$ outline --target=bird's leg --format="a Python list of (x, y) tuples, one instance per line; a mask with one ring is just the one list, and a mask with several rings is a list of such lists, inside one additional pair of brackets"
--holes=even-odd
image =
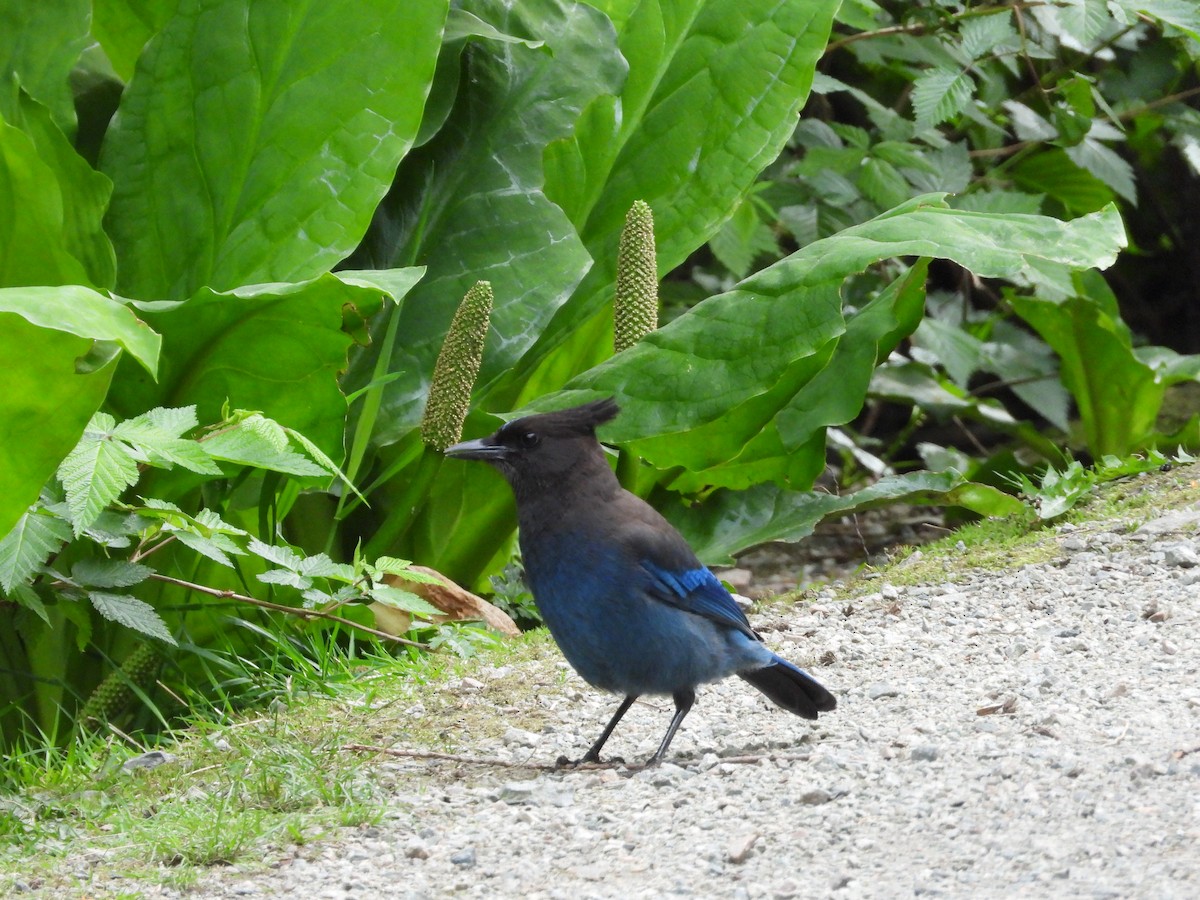
[(600, 751), (620, 720), (636, 700), (639, 695), (628, 695), (624, 699), (604, 729), (601, 735), (582, 758), (577, 762), (573, 762), (562, 756), (555, 763), (560, 766), (569, 765), (576, 765), (589, 762), (598, 763)]
[(690, 688), (673, 694), (676, 710), (665, 735), (657, 751), (646, 764), (646, 768), (659, 765), (682, 721), (694, 704), (696, 696), (695, 691)]

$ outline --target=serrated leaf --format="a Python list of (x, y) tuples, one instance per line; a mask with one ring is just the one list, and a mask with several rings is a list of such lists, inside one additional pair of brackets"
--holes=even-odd
[(310, 589), (313, 585), (312, 578), (302, 575), (295, 571), (284, 569), (271, 569), (256, 576), (258, 580), (266, 583), (292, 587), (302, 590)]
[(225, 522), (215, 511), (208, 509), (200, 509), (194, 517), (196, 523), (211, 533), (223, 535), (244, 536), (249, 532)]
[(387, 606), (410, 613), (425, 616), (443, 615), (442, 611), (433, 606), (416, 594), (388, 585), (382, 585), (371, 588), (368, 592), (369, 596), (375, 601)]
[(233, 568), (233, 563), (229, 554), (242, 554), (242, 550), (228, 538), (223, 535), (217, 534), (208, 537), (189, 531), (179, 530), (174, 532), (174, 536), (180, 543), (207, 558), (227, 567)]
[(1108, 186), (1117, 194), (1132, 203), (1137, 204), (1137, 189), (1132, 166), (1114, 151), (1090, 136), (1074, 146), (1066, 148), (1064, 152), (1072, 161)]
[[(261, 421), (241, 424), (207, 438), (203, 443), (205, 451), (215, 459), (303, 477), (328, 477), (329, 473), (306, 457), (288, 448), (286, 434), (274, 423), (275, 429), (263, 425)], [(277, 440), (275, 428), (284, 439), (281, 447)]]
[(78, 560), (71, 568), (71, 580), (81, 586), (91, 588), (107, 588), (130, 587), (147, 579), (155, 571), (147, 566), (125, 560), (92, 558)]
[(873, 157), (865, 160), (857, 181), (857, 185), (863, 194), (882, 208), (891, 208), (903, 202), (911, 193), (908, 182), (890, 163), (882, 159)]
[(13, 528), (0, 542), (0, 584), (6, 593), (11, 593), (15, 588), (29, 580), (32, 576), (71, 536), (71, 526), (61, 518), (34, 507), (21, 517)]
[(335, 562), (323, 552), (304, 558), (299, 568), (302, 574), (313, 577), (332, 578), (339, 581), (350, 582), (354, 580), (355, 574), (353, 567), (349, 565)]
[(111, 594), (104, 592), (92, 591), (87, 594), (93, 606), (102, 616), (139, 632), (173, 645), (177, 644), (166, 624), (156, 611), (148, 604), (132, 596)]
[(251, 537), (248, 546), (248, 550), (258, 556), (281, 567), (298, 572), (303, 564), (304, 558), (288, 547), (283, 545), (269, 545), (256, 538)]
[[(67, 502), (71, 512), (75, 535), (80, 536), (124, 490), (137, 482), (139, 475), (136, 463), (121, 443), (106, 437), (97, 437), (89, 431), (75, 448), (63, 461), (58, 470), (58, 476), (66, 491)], [(98, 413), (92, 420), (103, 422), (102, 415)]]
[(1011, 12), (1006, 9), (1001, 12), (994, 14), (978, 16), (965, 20), (960, 31), (962, 51), (973, 61), (1019, 44), (1019, 38), (1011, 23)]
[(959, 114), (965, 107), (971, 98), (974, 88), (974, 81), (964, 71), (944, 69), (931, 69), (919, 76), (914, 82), (912, 94), (912, 103), (916, 116), (917, 128), (933, 127)]
[(1057, 6), (1055, 11), (1063, 29), (1062, 37), (1071, 39), (1080, 47), (1086, 47), (1102, 35), (1112, 20), (1106, 6), (1105, 0), (1062, 0), (1061, 5)]

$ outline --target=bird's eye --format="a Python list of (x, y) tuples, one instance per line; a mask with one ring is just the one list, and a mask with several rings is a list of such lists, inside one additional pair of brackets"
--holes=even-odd
[(525, 432), (519, 436), (519, 442), (522, 448), (526, 449), (530, 449), (537, 446), (541, 440), (540, 435), (535, 432)]

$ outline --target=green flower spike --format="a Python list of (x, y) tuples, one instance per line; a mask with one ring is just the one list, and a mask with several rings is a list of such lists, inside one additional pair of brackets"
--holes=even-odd
[(644, 200), (636, 200), (630, 208), (620, 238), (618, 257), (614, 306), (614, 349), (619, 352), (637, 343), (644, 336), (657, 328), (658, 314), (658, 283), (653, 216), (650, 206)]
[(147, 687), (157, 675), (161, 662), (156, 648), (151, 643), (143, 643), (131, 652), (119, 669), (106, 676), (92, 692), (77, 718), (78, 727), (90, 730), (101, 729), (126, 709), (134, 697), (131, 683), (141, 688)]
[(493, 292), (489, 281), (478, 281), (465, 295), (455, 314), (436, 362), (425, 411), (421, 423), (421, 437), (428, 446), (440, 451), (460, 440), (463, 424), (469, 409), (471, 393), (479, 372), (488, 331), (493, 300)]

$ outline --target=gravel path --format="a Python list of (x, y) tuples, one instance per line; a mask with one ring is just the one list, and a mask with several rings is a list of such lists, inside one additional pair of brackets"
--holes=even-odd
[[(1199, 507), (1191, 507), (1127, 533), (1059, 532), (1060, 559), (1009, 573), (968, 575), (954, 585), (880, 588), (846, 606), (831, 597), (755, 621), (776, 651), (811, 668), (839, 696), (839, 710), (812, 724), (778, 711), (738, 678), (705, 688), (672, 747), (673, 762), (655, 770), (545, 771), (444, 761), (387, 759), (379, 775), (394, 782), (394, 804), (384, 822), (347, 840), (292, 849), (263, 874), (215, 873), (197, 889), (205, 897), (423, 898), (430, 897), (624, 898), (669, 896), (716, 898), (902, 897), (1200, 897), (1200, 617), (1197, 610)], [(476, 715), (496, 684), (535, 685), (539, 731), (510, 727), (496, 740), (457, 735), (459, 753), (536, 764), (583, 752), (616, 706), (550, 657), (527, 664), (482, 670), (450, 687)], [(635, 704), (608, 745), (609, 752), (639, 761), (653, 752), (671, 715), (669, 700)], [(397, 735), (421, 709), (398, 713)], [(502, 721), (532, 721), (500, 708)]]

